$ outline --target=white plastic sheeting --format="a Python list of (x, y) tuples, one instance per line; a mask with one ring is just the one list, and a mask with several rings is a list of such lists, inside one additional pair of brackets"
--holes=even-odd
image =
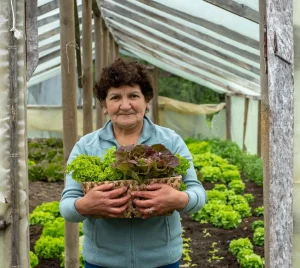
[[(8, 45), (9, 22), (8, 19), (10, 1), (0, 1), (0, 91), (0, 160), (0, 219), (10, 222), (10, 186), (9, 178), (10, 166), (9, 161), (10, 157), (9, 153), (10, 139), (10, 128), (9, 124), (10, 120), (9, 109), (9, 78)], [(18, 156), (19, 164), (19, 203), (20, 223), (19, 234), (20, 264), (19, 268), (29, 268), (29, 263), (28, 204), (28, 187), (26, 161), (26, 148), (25, 139), (26, 135), (25, 122), (25, 100), (24, 96), (25, 90), (25, 80), (26, 74), (24, 64), (24, 39), (20, 39), (17, 44), (18, 54), (18, 65), (17, 69), (18, 75), (18, 83), (19, 101), (18, 116), (19, 152)], [(0, 230), (0, 268), (11, 268), (11, 238), (12, 230), (9, 225), (5, 230)], [(12, 1), (17, 4), (14, 6), (17, 28), (24, 31), (23, 25), (24, 17), (24, 1)]]
[[(120, 46), (121, 50), (129, 52), (133, 55), (179, 76), (211, 88), (216, 91), (225, 93), (229, 92), (252, 96), (260, 96), (259, 73), (259, 29), (258, 24), (203, 1), (183, 0), (159, 0), (153, 1), (131, 0), (100, 0), (98, 4), (107, 25), (114, 38)], [(39, 28), (40, 64), (29, 82), (29, 86), (35, 85), (60, 73), (59, 19), (58, 15), (59, 11), (57, 1), (52, 0), (38, 0), (40, 14), (38, 18)], [(257, 0), (246, 1), (238, 0), (247, 8), (251, 8), (258, 12)], [(82, 16), (81, 8), (82, 0), (77, 0), (80, 20)], [(208, 21), (211, 26), (206, 26)]]

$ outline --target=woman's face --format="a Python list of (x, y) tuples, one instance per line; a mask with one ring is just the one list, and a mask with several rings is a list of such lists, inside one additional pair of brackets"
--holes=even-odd
[(122, 86), (117, 88), (111, 87), (108, 92), (104, 105), (111, 120), (114, 126), (121, 129), (128, 129), (139, 128), (143, 123), (143, 119), (145, 114), (146, 108), (149, 108), (149, 103), (147, 103), (143, 94), (142, 94), (139, 84), (134, 86)]

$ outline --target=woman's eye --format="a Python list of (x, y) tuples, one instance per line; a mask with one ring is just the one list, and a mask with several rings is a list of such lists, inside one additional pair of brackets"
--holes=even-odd
[(132, 98), (138, 98), (140, 96), (138, 95), (132, 95)]
[(118, 96), (114, 96), (110, 98), (112, 99), (110, 100), (116, 100), (120, 98)]

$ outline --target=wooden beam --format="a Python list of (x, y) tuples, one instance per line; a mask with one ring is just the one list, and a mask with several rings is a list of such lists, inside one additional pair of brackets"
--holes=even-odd
[(120, 32), (119, 30), (115, 30), (113, 26), (115, 34), (125, 41), (129, 39), (133, 41), (137, 41), (141, 44), (147, 44), (147, 47), (151, 47), (153, 49), (164, 53), (165, 54), (177, 59), (183, 62), (186, 62), (193, 65), (193, 66), (210, 73), (242, 86), (248, 89), (258, 93), (260, 92), (259, 86), (246, 80), (231, 74), (225, 72), (220, 69), (215, 68), (213, 65), (209, 65), (204, 62), (200, 62), (195, 59), (194, 58), (182, 55), (181, 49), (175, 49), (178, 51), (173, 51), (164, 47), (162, 45), (151, 42), (144, 40), (141, 36), (139, 37), (132, 35), (129, 31), (124, 33)]
[(243, 133), (243, 151), (247, 152), (246, 141), (245, 143), (246, 138), (247, 128), (248, 117), (249, 105), (249, 98), (245, 97), (244, 100), (245, 100), (244, 111), (244, 116)]
[[(260, 72), (259, 68), (257, 68), (248, 63), (244, 62), (224, 53), (203, 44), (177, 31), (157, 23), (157, 22), (143, 18), (125, 9), (123, 9), (117, 6), (113, 5), (113, 2), (105, 2), (104, 7), (114, 10), (114, 12), (118, 12), (122, 17), (116, 16), (107, 9), (102, 9), (105, 17), (109, 17), (114, 20), (128, 27), (132, 28), (133, 25), (134, 24), (124, 18), (126, 17), (143, 24), (175, 39), (210, 54), (221, 59), (229, 62), (240, 67), (256, 74), (259, 74)], [(141, 28), (146, 30), (146, 28), (137, 26), (135, 27)]]
[(262, 152), (264, 176), (263, 190), (264, 198), (264, 226), (265, 242), (264, 246), (265, 260), (265, 267), (274, 267), (289, 268), (293, 267), (292, 257), (293, 219), (293, 189), (294, 175), (293, 171), (294, 161), (294, 148), (293, 144), (294, 138), (294, 79), (293, 75), (294, 71), (293, 8), (293, 0), (275, 0), (271, 2), (267, 1), (259, 1), (260, 12), (261, 74), (261, 87), (262, 91), (261, 96), (262, 126)]
[(107, 27), (105, 26), (104, 19), (102, 23), (103, 31), (103, 54), (104, 58), (103, 63), (103, 67), (107, 67), (109, 63), (109, 31)]
[(226, 108), (226, 139), (230, 141), (232, 140), (231, 129), (231, 111), (232, 113), (231, 104), (231, 98), (230, 96), (226, 94), (225, 96)]
[(159, 113), (158, 96), (158, 86), (159, 76), (158, 69), (155, 65), (152, 72), (153, 84), (153, 98), (151, 103), (152, 109), (152, 119), (155, 124), (159, 124)]
[(256, 23), (259, 23), (259, 12), (245, 5), (232, 0), (202, 0), (223, 9), (241, 17), (245, 18)]
[[(59, 0), (60, 16), (60, 22), (61, 58), (61, 68), (62, 90), (63, 116), (63, 133), (64, 155), (65, 165), (73, 148), (78, 139), (77, 132), (77, 101), (76, 71), (75, 48), (75, 33), (74, 10), (74, 0)], [(66, 222), (65, 225), (65, 267), (70, 268), (79, 267), (79, 228), (78, 224)]]
[(82, 45), (83, 51), (83, 135), (93, 132), (93, 76), (92, 41), (92, 2), (89, 0), (82, 0), (83, 12), (83, 40), (82, 38), (83, 47)]
[(114, 39), (112, 34), (110, 32), (109, 34), (109, 64), (111, 64), (114, 60), (114, 50), (113, 52), (114, 44)]
[(26, 15), (25, 16), (25, 20), (26, 42), (26, 67), (27, 71), (26, 76), (28, 82), (30, 78), (31, 78), (39, 62), (38, 33), (37, 19), (38, 9), (37, 4), (37, 0), (31, 0), (33, 1), (24, 2), (26, 3), (25, 8)]
[(75, 31), (76, 49), (76, 58), (77, 74), (78, 86), (79, 88), (83, 88), (83, 77), (82, 71), (81, 52), (81, 46), (80, 37), (81, 33), (79, 24), (79, 20), (77, 4), (77, 0), (74, 0), (74, 9), (75, 27)]
[(97, 3), (97, 0), (92, 0), (92, 8), (94, 16), (101, 17), (101, 13), (99, 7)]
[[(103, 35), (102, 18), (97, 16), (94, 16), (95, 37), (95, 78), (96, 82), (99, 78), (103, 67), (103, 61), (104, 57), (103, 52)], [(102, 127), (103, 127), (105, 121), (104, 116), (103, 110), (100, 102), (97, 98), (96, 100), (96, 128), (98, 129)]]
[[(9, 204), (11, 210), (6, 215), (1, 215), (1, 221), (5, 217), (10, 223), (10, 231), (2, 232), (1, 236), (10, 236), (10, 245), (5, 245), (8, 249), (7, 252), (10, 252), (9, 256), (1, 256), (1, 262), (3, 259), (3, 265), (10, 267), (20, 267), (20, 252), (23, 248), (20, 247), (20, 239), (22, 239), (20, 232), (21, 226), (22, 228), (21, 220), (27, 213), (23, 216), (20, 210), (20, 198), (21, 182), (20, 175), (22, 172), (20, 160), (24, 159), (20, 150), (24, 150), (19, 145), (25, 141), (25, 136), (19, 133), (25, 128), (23, 127), (19, 127), (20, 122), (24, 120), (24, 116), (26, 112), (26, 108), (22, 102), (22, 97), (19, 95), (23, 94), (21, 87), (18, 87), (18, 78), (22, 76), (17, 72), (22, 69), (18, 65), (18, 52), (23, 46), (23, 41), (19, 42), (14, 36), (14, 31), (7, 32), (6, 38), (2, 37), (8, 44), (7, 51), (8, 55), (4, 62), (8, 62), (8, 71), (4, 73), (8, 74), (7, 82), (1, 82), (7, 84), (3, 93), (1, 92), (2, 98), (7, 96), (7, 104), (4, 106), (7, 113), (5, 120), (1, 115), (1, 125), (3, 124), (7, 125), (8, 129), (1, 132), (6, 135), (6, 140), (2, 142), (1, 147), (7, 149), (5, 163), (10, 163), (7, 167), (7, 173), (5, 177), (7, 190), (5, 198), (2, 194), (2, 204), (5, 203)], [(11, 30), (14, 25), (14, 17), (12, 8), (16, 6), (16, 0), (13, 0), (7, 11), (7, 28)], [(1, 239), (4, 247), (4, 240), (8, 241), (8, 239)], [(25, 81), (22, 78), (22, 84), (25, 85)], [(18, 12), (24, 12), (23, 8)], [(4, 111), (0, 114), (4, 116)], [(25, 55), (24, 51), (21, 55)], [(4, 181), (2, 177), (0, 181)], [(22, 60), (20, 56), (19, 60)], [(25, 173), (23, 178), (25, 179)], [(1, 255), (4, 254), (5, 250)]]
[(257, 136), (258, 134), (257, 141), (257, 154), (260, 158), (261, 156), (261, 140), (262, 142), (261, 127), (261, 100), (258, 100), (258, 131)]
[(115, 58), (118, 59), (120, 57), (119, 52), (119, 46), (117, 42), (115, 42), (114, 46), (115, 44), (114, 52), (115, 50)]
[[(169, 19), (150, 10), (145, 9), (136, 4), (137, 1), (133, 2), (116, 0), (115, 2), (121, 3), (127, 7), (136, 11), (144, 15), (143, 17), (133, 12), (129, 12), (129, 11), (121, 7), (116, 5), (112, 2), (105, 2), (103, 6), (108, 9), (134, 20), (135, 21), (148, 26), (152, 28), (153, 27), (161, 32), (161, 24), (156, 22), (161, 22), (168, 26), (171, 26), (181, 31), (199, 39), (199, 40), (204, 41), (243, 57), (251, 60), (259, 64), (259, 55), (249, 52), (238, 47), (225, 42), (206, 34), (200, 32), (190, 27), (184, 25), (173, 20)], [(146, 19), (144, 16), (151, 18), (156, 20)], [(176, 39), (176, 33), (179, 31), (176, 31), (175, 36)], [(169, 29), (168, 27), (165, 29)]]
[(203, 27), (208, 29), (221, 35), (238, 42), (256, 49), (259, 49), (259, 42), (244, 35), (240, 34), (221, 25), (213, 23), (207, 20), (197, 17), (191, 15), (169, 7), (165, 5), (159, 3), (155, 1), (143, 0), (136, 0), (146, 5), (154, 8), (158, 10), (177, 17), (187, 21)]

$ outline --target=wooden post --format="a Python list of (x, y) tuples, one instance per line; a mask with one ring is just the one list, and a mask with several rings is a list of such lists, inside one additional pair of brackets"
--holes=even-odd
[[(100, 76), (103, 66), (104, 55), (103, 54), (103, 34), (102, 19), (100, 16), (96, 16), (94, 12), (94, 17), (95, 37), (95, 55), (96, 53), (95, 60), (95, 80), (97, 81)], [(96, 127), (97, 129), (101, 128), (104, 124), (105, 121), (102, 107), (101, 106), (100, 102), (97, 98), (96, 101)]]
[(114, 38), (112, 34), (110, 34), (110, 63), (114, 62), (115, 58), (115, 54), (114, 47), (115, 49), (114, 42)]
[(225, 96), (226, 108), (226, 139), (230, 141), (232, 140), (231, 133), (231, 96), (227, 95)]
[(243, 151), (247, 151), (246, 145), (245, 142), (247, 127), (248, 114), (249, 106), (249, 98), (247, 97), (245, 97), (245, 102), (244, 117), (243, 134)]
[(107, 67), (109, 63), (109, 33), (108, 29), (105, 25), (104, 21), (102, 22), (103, 32), (103, 52), (104, 58), (103, 63), (103, 67)]
[(261, 100), (258, 100), (258, 131), (257, 136), (258, 134), (257, 141), (257, 154), (260, 158), (261, 156)]
[(270, 268), (276, 267), (285, 268), (292, 268), (293, 208), (293, 150), (294, 128), (294, 108), (293, 83), (294, 51), (293, 47), (292, 0), (275, 0), (273, 1), (259, 1), (260, 15), (260, 30), (261, 80), (262, 144), (262, 152), (264, 175), (264, 183), (263, 187), (264, 193), (265, 247), (265, 267)]
[[(9, 101), (8, 105), (9, 107), (9, 126), (10, 124), (9, 133), (9, 169), (10, 195), (8, 200), (11, 205), (11, 246), (11, 260), (10, 258), (11, 267), (19, 267), (20, 263), (20, 224), (19, 191), (20, 176), (19, 175), (19, 138), (18, 127), (19, 111), (18, 107), (19, 103), (18, 80), (18, 41), (14, 36), (14, 32), (10, 31), (9, 33), (8, 40), (9, 45), (8, 48), (9, 74), (9, 95), (8, 93)], [(13, 19), (14, 21), (13, 13), (16, 10), (12, 10), (10, 5), (9, 12), (9, 29), (13, 28)], [(16, 1), (14, 0), (11, 5), (16, 8)]]
[[(74, 0), (59, 0), (60, 16), (60, 29), (61, 63), (62, 93), (63, 115), (63, 131), (64, 153), (64, 159), (66, 163), (70, 153), (77, 141), (77, 111), (76, 76), (75, 45), (75, 34), (74, 11)], [(70, 268), (79, 267), (79, 229), (77, 224), (66, 222), (65, 225), (65, 267)]]
[(83, 16), (83, 41), (82, 39), (83, 47), (83, 135), (87, 134), (93, 131), (93, 73), (92, 50), (92, 0), (83, 0), (82, 4)]
[(75, 26), (75, 30), (76, 48), (76, 57), (77, 65), (76, 63), (77, 69), (77, 71), (78, 87), (81, 88), (83, 87), (82, 67), (81, 58), (81, 51), (80, 46), (81, 48), (80, 35), (80, 30), (79, 21), (77, 4), (77, 0), (74, 0), (74, 10)]
[(119, 52), (119, 46), (117, 42), (115, 42), (114, 46), (115, 44), (114, 52), (115, 50), (115, 58), (118, 59), (120, 57)]
[(152, 119), (155, 124), (159, 124), (159, 114), (158, 97), (158, 80), (159, 78), (158, 73), (158, 69), (155, 65), (152, 72), (153, 82), (153, 90), (154, 92), (152, 102)]
[(111, 33), (109, 33), (109, 64), (110, 64), (114, 61), (114, 57), (113, 52), (114, 41), (113, 37)]

